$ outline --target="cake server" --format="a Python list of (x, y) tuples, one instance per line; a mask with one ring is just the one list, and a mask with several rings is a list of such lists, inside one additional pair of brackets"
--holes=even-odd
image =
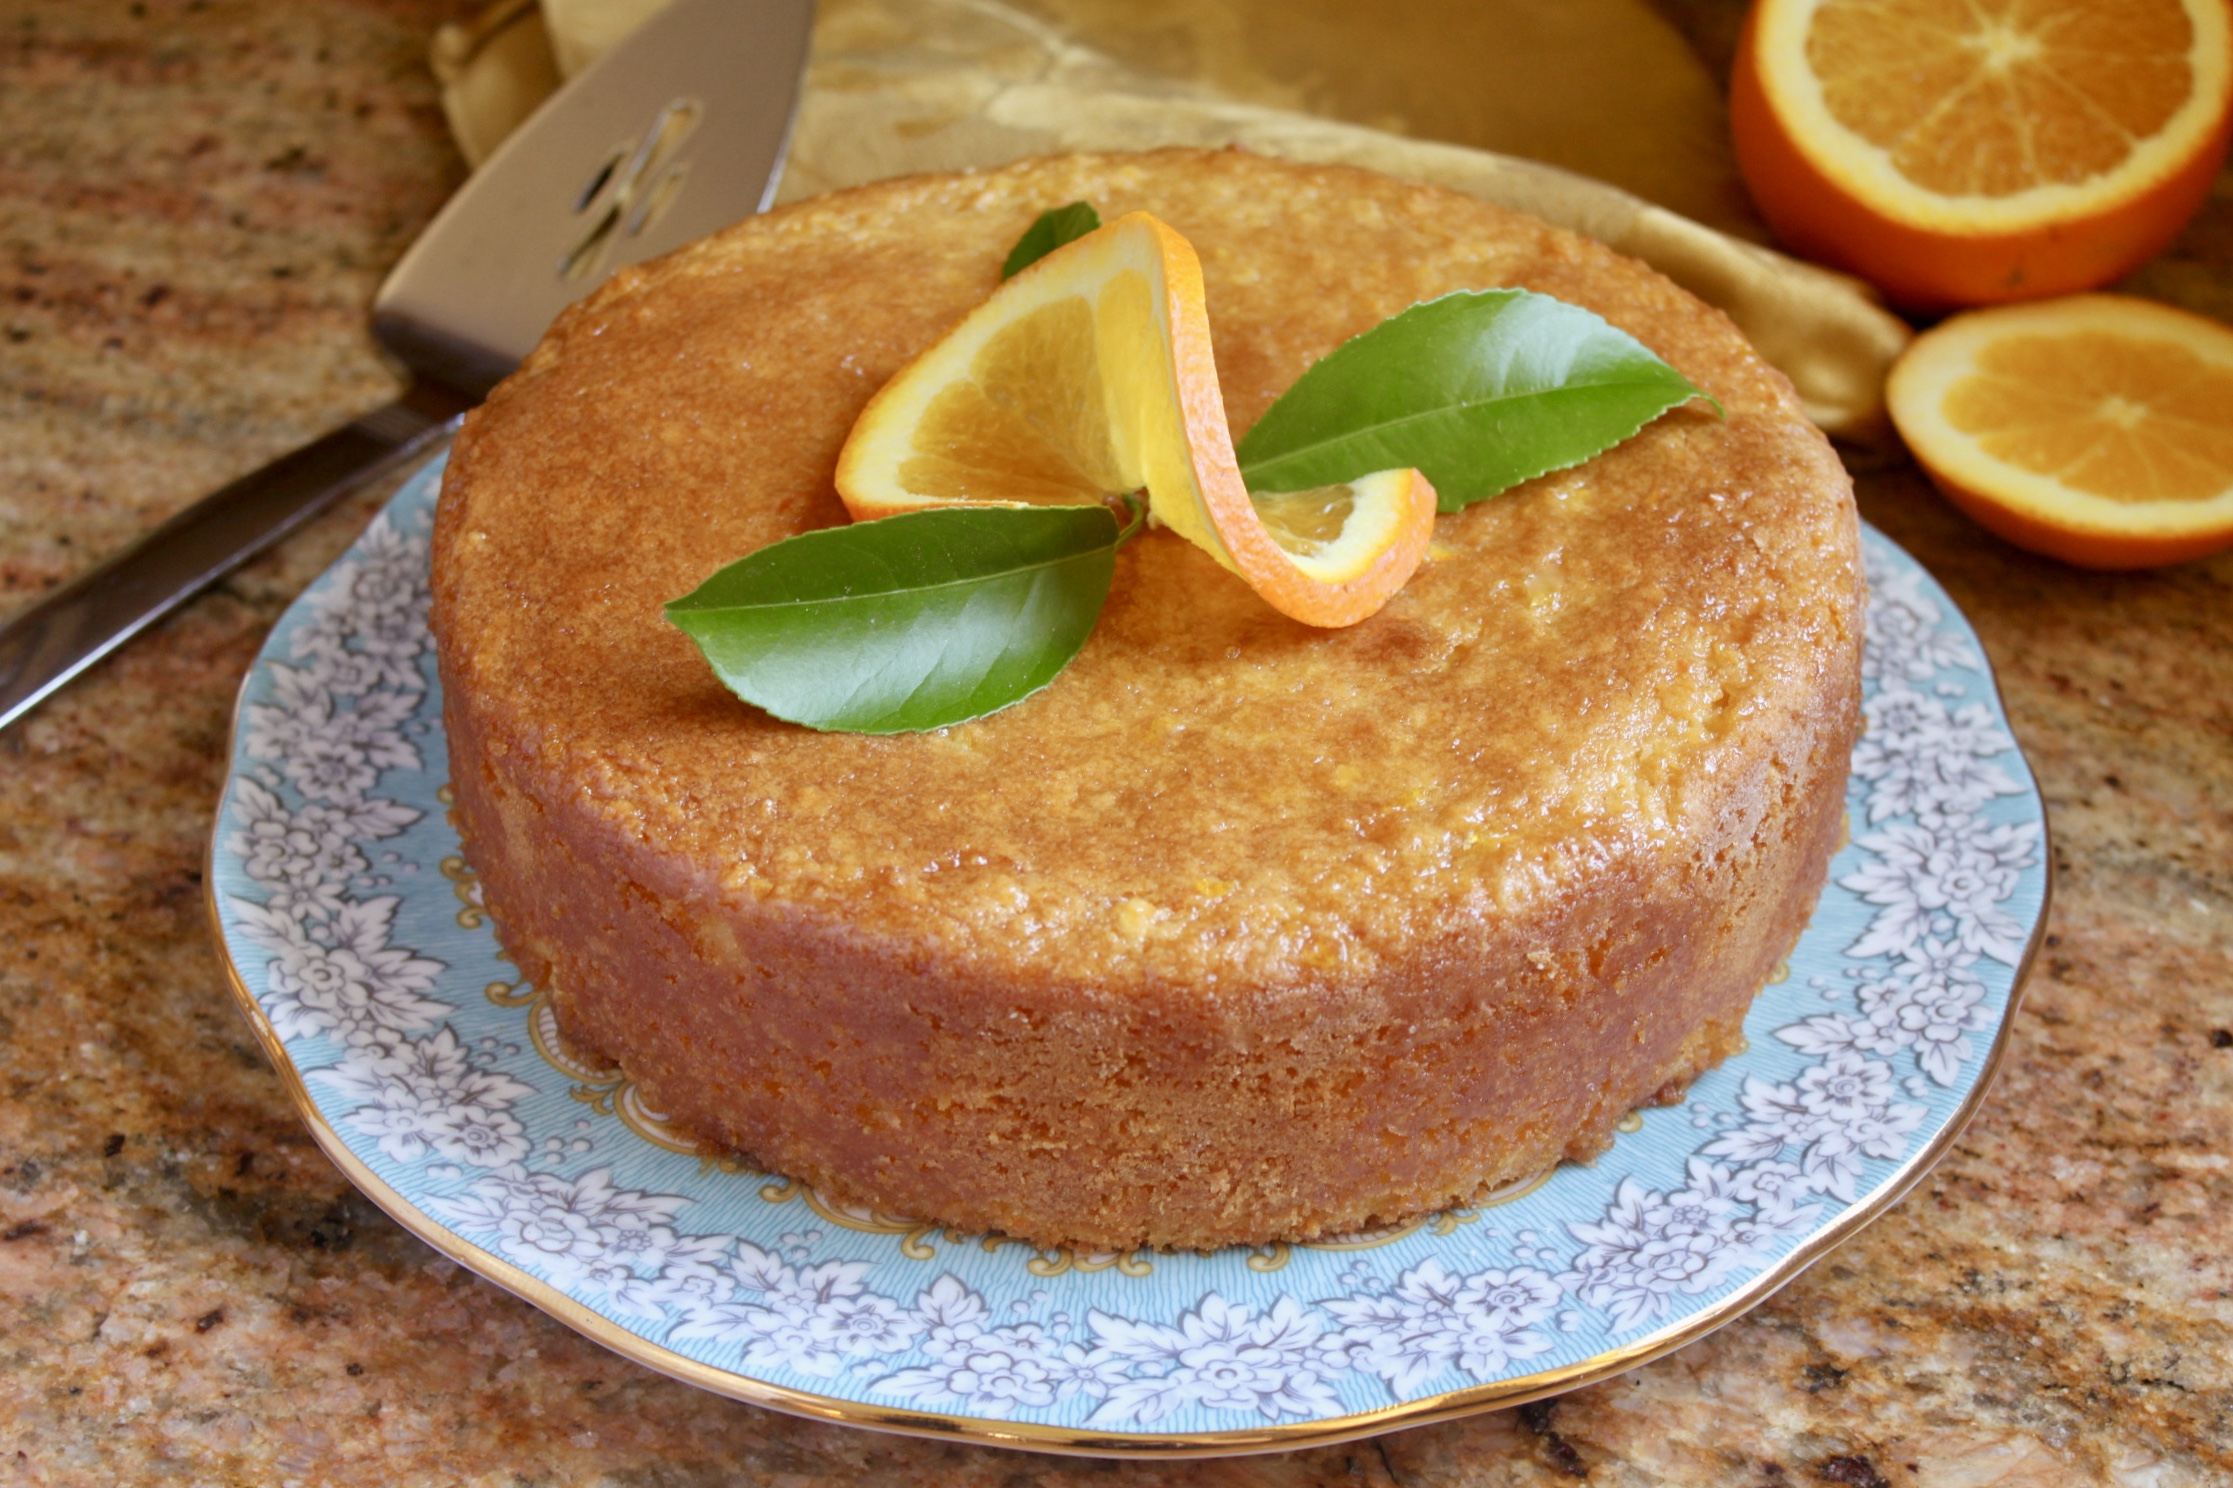
[(812, 0), (676, 0), (553, 95), (451, 198), (386, 279), (373, 303), (373, 334), (411, 372), (413, 382), (399, 398), (211, 494), (0, 628), (0, 729), (176, 606), (370, 477), (428, 450), (528, 354), (556, 314), (626, 264), (653, 257), (766, 207), (776, 187), (798, 96), (813, 14)]

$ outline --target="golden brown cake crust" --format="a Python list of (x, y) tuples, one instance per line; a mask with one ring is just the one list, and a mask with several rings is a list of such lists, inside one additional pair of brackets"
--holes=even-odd
[[(435, 615), (459, 815), (507, 944), (531, 975), (552, 981), (567, 1034), (622, 1061), (654, 1105), (781, 1170), (882, 1210), (1097, 1248), (1287, 1240), (1410, 1216), (1601, 1146), (1624, 1111), (1726, 1055), (1752, 994), (1806, 919), (1835, 841), (1857, 708), (1862, 580), (1849, 481), (1788, 388), (1717, 312), (1600, 246), (1469, 198), (1374, 175), (1221, 151), (1042, 159), (987, 173), (886, 182), (783, 208), (619, 279), (573, 311), (466, 427), (446, 476), (435, 542)], [(1200, 252), (1225, 401), (1237, 434), (1317, 357), (1414, 302), (1464, 287), (1525, 286), (1587, 306), (1642, 339), (1727, 408), (1681, 408), (1599, 459), (1439, 520), (1434, 558), (1378, 617), (1338, 632), (1290, 623), (1182, 540), (1152, 532), (1122, 551), (1110, 603), (1078, 660), (1044, 692), (1003, 713), (924, 736), (815, 735), (738, 703), (659, 609), (721, 564), (796, 531), (844, 521), (830, 475), (853, 416), (882, 382), (993, 289), (1007, 248), (1038, 211), (1076, 199), (1162, 216)]]

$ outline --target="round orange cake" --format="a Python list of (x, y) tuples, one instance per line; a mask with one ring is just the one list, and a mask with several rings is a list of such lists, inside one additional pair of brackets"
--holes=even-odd
[[(1598, 245), (1470, 198), (1370, 174), (1216, 151), (1049, 158), (980, 174), (902, 179), (795, 204), (624, 275), (572, 311), (465, 427), (445, 479), (434, 549), (435, 615), (458, 818), (507, 949), (552, 994), (566, 1038), (617, 1061), (670, 1118), (844, 1203), (1096, 1250), (1292, 1240), (1406, 1219), (1602, 1148), (1628, 1109), (1668, 1098), (1735, 1047), (1750, 999), (1806, 922), (1836, 840), (1857, 709), (1863, 584), (1849, 480), (1786, 386), (1718, 312)], [(1188, 542), (1152, 530), (1120, 552), (1110, 601), (1078, 659), (1045, 690), (998, 714), (924, 735), (826, 735), (775, 720), (731, 696), (660, 606), (761, 545), (844, 520), (831, 473), (854, 417), (883, 382), (995, 289), (1005, 253), (1040, 210), (1077, 200), (1161, 216), (1200, 252), (1224, 401), (1238, 434), (1315, 359), (1413, 303), (1463, 288), (1523, 286), (1591, 308), (1643, 340), (1726, 408), (1681, 407), (1610, 453), (1439, 520), (1429, 561), (1376, 617), (1339, 631), (1289, 622)]]

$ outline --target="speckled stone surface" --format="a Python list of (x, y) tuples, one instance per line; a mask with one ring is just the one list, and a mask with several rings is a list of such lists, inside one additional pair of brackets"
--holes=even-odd
[[(622, 1361), (436, 1256), (358, 1197), (313, 1147), (233, 1006), (211, 945), (200, 879), (233, 692), (265, 629), (371, 511), (373, 492), (231, 580), (0, 739), (0, 1458), (23, 1483), (729, 1484), (956, 1483), (1497, 1484), (2204, 1485), (2233, 1478), (2233, 556), (2149, 576), (2093, 577), (2012, 551), (1965, 523), (1895, 457), (1860, 470), (1864, 511), (1934, 569), (1979, 627), (2052, 810), (2059, 878), (2052, 926), (1997, 1090), (1959, 1146), (1901, 1205), (1744, 1320), (1659, 1362), (1553, 1402), (1313, 1452), (1203, 1464), (1098, 1464), (891, 1438), (793, 1420), (697, 1392)], [(459, 177), (422, 63), (426, 35), (459, 7), (436, 0), (0, 0), (0, 614), (216, 484), (390, 394), (362, 316), (379, 276)], [(2233, 319), (2233, 183), (2134, 287)], [(1736, 0), (1667, 0), (1663, 7), (1718, 66)]]

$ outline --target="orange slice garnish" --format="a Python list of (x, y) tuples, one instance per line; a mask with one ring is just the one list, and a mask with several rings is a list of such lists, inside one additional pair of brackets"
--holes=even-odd
[(2152, 302), (2119, 296), (2089, 295), (1972, 312), (1949, 320), (1917, 340), (1894, 368), (1887, 391), (1894, 422), (1937, 485), (1977, 521), (2020, 546), (2090, 568), (2131, 568), (2182, 561), (2233, 547), (2233, 328)]
[(1148, 213), (1133, 213), (1057, 250), (1013, 278), (883, 388), (860, 415), (837, 464), (838, 493), (856, 520), (945, 505), (1093, 504), (1144, 489), (1154, 521), (1201, 547), (1284, 614), (1319, 627), (1349, 625), (1377, 611), (1414, 571), (1432, 533), (1436, 495), (1416, 470), (1385, 471), (1317, 491), (1250, 496), (1240, 476), (1217, 382), (1199, 262), (1187, 240)]
[(1732, 124), (1740, 167), (1769, 223), (1797, 251), (1866, 276), (1897, 302), (1927, 311), (2095, 288), (2155, 254), (2206, 199), (2233, 126), (2233, 6), (2226, 0), (1760, 0), (1749, 15), (1732, 82)]

